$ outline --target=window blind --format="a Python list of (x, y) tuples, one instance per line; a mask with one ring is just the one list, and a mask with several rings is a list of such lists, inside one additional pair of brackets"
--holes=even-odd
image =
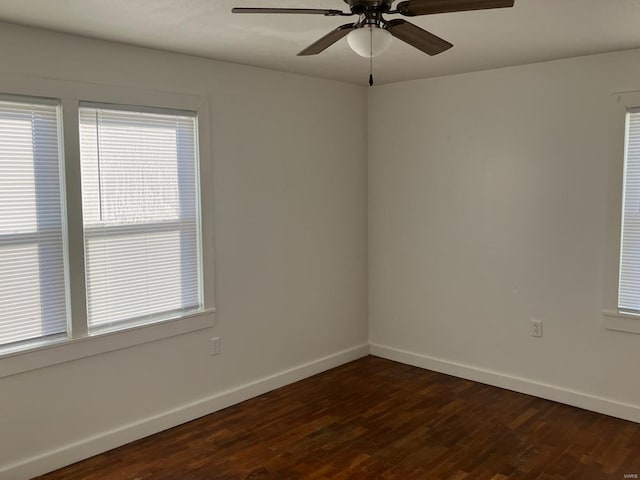
[(622, 228), (618, 306), (619, 310), (640, 313), (640, 109), (630, 109), (627, 114), (627, 121), (625, 153), (625, 167), (623, 197)]
[(80, 104), (80, 130), (88, 324), (91, 329), (127, 322), (146, 322), (178, 315), (201, 308), (200, 255), (196, 120), (195, 114), (187, 112), (157, 112), (88, 104)]
[(59, 110), (56, 102), (37, 99), (5, 99), (0, 96), (0, 346), (67, 333), (67, 327), (61, 185), (60, 175)]

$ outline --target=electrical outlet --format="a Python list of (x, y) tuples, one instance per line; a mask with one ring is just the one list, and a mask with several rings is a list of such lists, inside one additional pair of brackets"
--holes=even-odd
[(214, 337), (216, 338), (211, 338), (210, 343), (210, 352), (211, 356), (219, 355), (220, 351), (220, 337)]
[(543, 322), (540, 320), (536, 320), (532, 319), (531, 322), (531, 336), (536, 337), (542, 337), (543, 335)]

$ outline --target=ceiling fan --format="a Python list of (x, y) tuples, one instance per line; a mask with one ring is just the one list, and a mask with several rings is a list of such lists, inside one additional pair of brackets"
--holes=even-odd
[(312, 14), (328, 16), (358, 16), (357, 21), (339, 26), (301, 51), (297, 55), (302, 56), (317, 55), (347, 35), (347, 39), (352, 49), (362, 56), (369, 58), (379, 55), (391, 43), (391, 36), (405, 42), (423, 52), (433, 56), (448, 50), (453, 44), (403, 19), (385, 19), (382, 15), (400, 14), (408, 17), (453, 12), (513, 7), (515, 0), (403, 0), (392, 9), (393, 0), (344, 0), (349, 6), (350, 12), (330, 9), (295, 8), (233, 8), (232, 13), (297, 14)]

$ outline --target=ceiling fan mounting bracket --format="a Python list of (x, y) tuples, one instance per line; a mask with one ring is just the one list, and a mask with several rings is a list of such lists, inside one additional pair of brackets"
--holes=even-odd
[(344, 0), (344, 2), (348, 4), (352, 13), (359, 15), (365, 15), (367, 19), (375, 16), (379, 17), (383, 13), (389, 12), (391, 10), (391, 6), (394, 0)]

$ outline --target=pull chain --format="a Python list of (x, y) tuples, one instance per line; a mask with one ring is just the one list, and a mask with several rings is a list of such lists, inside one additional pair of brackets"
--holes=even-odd
[(373, 78), (373, 29), (374, 28), (370, 27), (370, 71), (369, 82), (369, 86), (373, 86), (374, 81)]

